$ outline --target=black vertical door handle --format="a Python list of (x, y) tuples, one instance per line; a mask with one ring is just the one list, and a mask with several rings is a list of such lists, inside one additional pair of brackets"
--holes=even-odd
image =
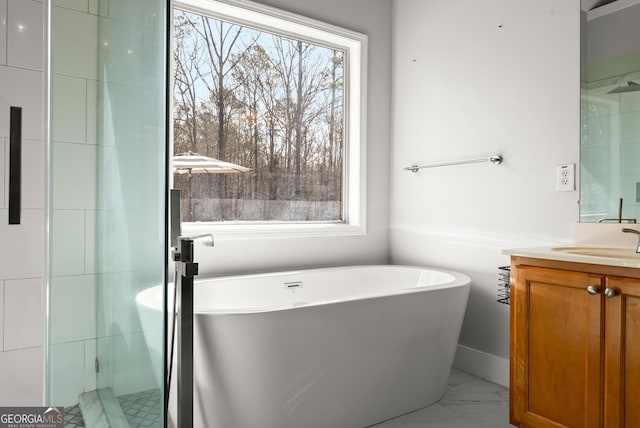
[(20, 224), (21, 216), (21, 192), (22, 158), (22, 107), (11, 106), (10, 111), (10, 143), (9, 166), (9, 224)]

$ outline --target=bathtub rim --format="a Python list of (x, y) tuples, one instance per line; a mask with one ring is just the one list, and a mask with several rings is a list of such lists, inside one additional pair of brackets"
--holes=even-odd
[[(383, 292), (364, 295), (346, 296), (342, 298), (324, 300), (316, 302), (305, 302), (305, 304), (284, 306), (280, 305), (263, 306), (252, 308), (203, 309), (194, 304), (194, 315), (207, 315), (211, 316), (224, 315), (244, 315), (276, 312), (323, 306), (333, 304), (360, 301), (432, 291), (460, 288), (470, 288), (471, 278), (467, 275), (460, 272), (445, 269), (412, 265), (377, 264), (369, 265), (352, 265), (296, 269), (258, 273), (234, 275), (228, 275), (217, 277), (200, 278), (194, 281), (194, 286), (201, 283), (231, 279), (239, 280), (250, 279), (258, 277), (286, 275), (331, 270), (339, 270), (369, 268), (392, 268), (414, 269), (420, 271), (431, 271), (451, 275), (454, 279), (448, 282), (419, 286)], [(162, 299), (157, 298), (161, 293), (162, 285), (155, 285), (139, 292), (136, 296), (136, 304), (149, 309), (162, 310)], [(166, 296), (171, 300), (167, 301), (171, 307), (173, 296)], [(168, 290), (172, 289), (173, 281), (168, 284)], [(149, 299), (154, 299), (157, 304), (150, 304)]]

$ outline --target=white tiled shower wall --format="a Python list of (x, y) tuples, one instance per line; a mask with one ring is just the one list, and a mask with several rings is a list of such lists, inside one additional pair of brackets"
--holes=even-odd
[[(99, 85), (107, 85), (113, 90), (113, 75), (108, 83), (99, 82), (99, 47), (115, 47), (117, 40), (99, 38), (98, 20), (103, 31), (117, 27), (121, 34), (140, 36), (141, 31), (127, 27), (121, 8), (125, 0), (58, 0), (53, 2), (52, 55), (52, 137), (52, 181), (51, 276), (51, 327), (52, 403), (67, 406), (76, 403), (79, 393), (108, 386), (118, 395), (126, 394), (156, 387), (134, 304), (134, 296), (127, 291), (133, 276), (145, 274), (133, 272), (121, 273), (118, 268), (126, 265), (104, 265), (104, 247), (97, 249), (95, 242), (99, 219), (109, 214), (97, 208), (98, 187), (104, 191), (104, 183), (98, 183), (97, 168), (115, 148), (97, 135), (99, 114), (107, 114), (97, 110)], [(96, 374), (94, 362), (97, 356), (100, 362), (100, 371)], [(125, 257), (125, 252), (116, 252), (116, 256)], [(136, 86), (128, 86), (130, 92)]]
[[(0, 0), (0, 405), (38, 405), (44, 402), (43, 384), (44, 368), (44, 323), (43, 314), (45, 218), (44, 188), (45, 164), (44, 158), (45, 144), (43, 135), (44, 81), (43, 68), (43, 25), (44, 5), (42, 1), (28, 0)], [(22, 206), (21, 225), (8, 225), (9, 137), (9, 106), (18, 106), (23, 108), (23, 134)]]
[(54, 0), (51, 7), (56, 24), (52, 29), (51, 86), (52, 153), (50, 178), (52, 182), (51, 261), (50, 323), (51, 327), (51, 404), (67, 406), (75, 404), (80, 393), (96, 389), (97, 381), (94, 361), (96, 357), (96, 276), (91, 263), (95, 247), (92, 233), (88, 233), (96, 207), (96, 182), (95, 173), (97, 148), (95, 144), (95, 133), (97, 73), (97, 39), (98, 17), (95, 2), (86, 0)]
[[(51, 113), (53, 122), (51, 180), (54, 189), (52, 219), (52, 282), (51, 305), (56, 308), (51, 318), (53, 404), (66, 406), (75, 404), (79, 393), (106, 385), (109, 371), (107, 354), (101, 358), (102, 370), (98, 376), (94, 362), (100, 351), (120, 353), (146, 352), (144, 346), (132, 346), (141, 343), (140, 333), (120, 335), (98, 334), (96, 324), (97, 273), (95, 266), (95, 182), (98, 73), (97, 68), (97, 36), (99, 5), (98, 0), (52, 0), (51, 4), (57, 19), (51, 88), (54, 95)], [(44, 402), (45, 355), (45, 266), (45, 158), (44, 117), (45, 113), (44, 30), (46, 2), (35, 0), (0, 0), (0, 406), (17, 405), (38, 405)], [(23, 107), (22, 224), (8, 226), (9, 106)], [(121, 393), (133, 392), (119, 385), (128, 383), (115, 378), (108, 382)], [(147, 378), (136, 383), (147, 385)]]

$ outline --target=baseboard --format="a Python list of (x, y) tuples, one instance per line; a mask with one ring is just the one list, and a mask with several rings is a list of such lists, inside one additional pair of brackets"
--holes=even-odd
[(509, 360), (505, 358), (500, 357), (459, 344), (455, 356), (453, 366), (459, 369), (489, 381), (508, 387), (509, 385)]

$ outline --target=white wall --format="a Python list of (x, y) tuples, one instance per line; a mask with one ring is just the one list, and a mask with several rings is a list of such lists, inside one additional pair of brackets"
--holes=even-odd
[[(43, 401), (44, 349), (44, 306), (43, 302), (44, 276), (44, 182), (45, 172), (43, 126), (43, 5), (42, 1), (26, 0), (0, 0), (0, 381), (0, 405), (40, 405)], [(22, 217), (20, 225), (8, 225), (9, 161), (9, 106), (19, 106), (23, 108), (22, 187)]]
[(320, 2), (311, 0), (260, 0), (261, 3), (316, 19), (366, 34), (369, 38), (368, 64), (367, 145), (367, 235), (358, 237), (325, 237), (236, 239), (218, 238), (214, 248), (197, 246), (196, 255), (200, 264), (201, 276), (278, 270), (288, 268), (356, 264), (386, 263), (388, 259), (389, 175), (390, 105), (391, 89), (391, 43), (392, 3), (388, 0), (329, 0)]
[[(509, 258), (500, 254), (503, 248), (524, 247), (569, 239), (570, 224), (578, 219), (578, 192), (556, 192), (555, 187), (556, 164), (579, 162), (579, 34), (580, 10), (578, 2), (490, 0), (481, 2), (473, 0), (395, 0), (394, 23), (391, 220), (391, 256), (393, 262), (444, 267), (467, 273), (473, 282), (460, 341), (464, 352), (459, 352), (457, 363), (486, 377), (503, 383), (507, 381), (509, 307), (496, 302), (498, 266), (509, 265)], [(504, 158), (503, 165), (475, 164), (427, 170), (415, 174), (401, 169), (415, 162), (421, 164), (488, 156), (500, 153)]]

